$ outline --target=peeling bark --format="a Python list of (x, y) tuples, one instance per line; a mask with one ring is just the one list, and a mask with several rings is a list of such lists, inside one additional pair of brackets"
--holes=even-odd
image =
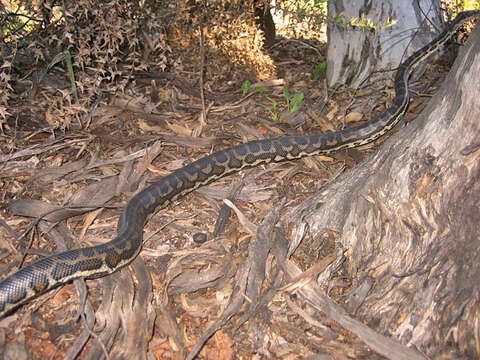
[(339, 244), (347, 253), (345, 271), (352, 279), (353, 291), (362, 286), (362, 279), (373, 279), (373, 284), (363, 303), (356, 309), (355, 316), (379, 332), (393, 337), (433, 358), (446, 354), (475, 358), (479, 357), (478, 325), (480, 321), (480, 264), (480, 243), (479, 234), (480, 214), (480, 104), (478, 96), (480, 92), (480, 28), (478, 24), (465, 46), (461, 48), (456, 61), (443, 85), (420, 116), (388, 139), (364, 162), (287, 215), (285, 219), (297, 230), (308, 226), (313, 236), (303, 243), (311, 249), (320, 250), (325, 233), (333, 229), (340, 234)]

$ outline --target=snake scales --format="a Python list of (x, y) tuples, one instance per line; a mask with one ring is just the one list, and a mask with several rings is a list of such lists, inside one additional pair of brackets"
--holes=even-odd
[(405, 60), (399, 67), (394, 80), (395, 94), (392, 107), (378, 118), (361, 125), (321, 135), (301, 136), (293, 136), (273, 139), (253, 141), (213, 153), (171, 173), (136, 194), (127, 204), (119, 220), (118, 229), (118, 236), (108, 243), (96, 246), (65, 251), (36, 261), (11, 274), (0, 282), (0, 318), (42, 293), (54, 287), (80, 277), (89, 278), (103, 276), (111, 273), (130, 263), (138, 254), (142, 248), (143, 228), (148, 215), (157, 208), (166, 206), (175, 200), (202, 186), (242, 169), (254, 167), (261, 164), (298, 159), (302, 157), (324, 154), (369, 143), (385, 134), (399, 122), (409, 103), (408, 79), (411, 73), (419, 63), (435, 51), (451, 37), (463, 23), (479, 15), (480, 11), (467, 11), (459, 14), (446, 30), (441, 33), (438, 37)]

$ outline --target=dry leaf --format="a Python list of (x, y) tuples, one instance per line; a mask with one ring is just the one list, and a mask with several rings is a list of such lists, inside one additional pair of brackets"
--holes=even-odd
[(353, 111), (346, 115), (345, 120), (346, 123), (358, 122), (359, 121), (363, 118), (363, 114), (359, 112)]
[(331, 110), (324, 116), (328, 119), (327, 120), (331, 121), (335, 116), (338, 111), (338, 105), (335, 103), (334, 102), (331, 108)]
[(176, 124), (172, 124), (168, 122), (167, 123), (168, 128), (174, 132), (174, 133), (182, 135), (189, 136), (191, 135), (191, 129), (189, 129), (183, 126)]

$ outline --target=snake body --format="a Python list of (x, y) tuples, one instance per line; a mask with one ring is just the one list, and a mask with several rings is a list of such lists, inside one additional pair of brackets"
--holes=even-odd
[(250, 168), (263, 164), (298, 159), (303, 157), (323, 154), (327, 155), (338, 150), (359, 146), (370, 142), (382, 136), (397, 124), (405, 112), (409, 102), (408, 80), (411, 73), (418, 64), (441, 46), (467, 21), (480, 14), (480, 11), (467, 11), (459, 14), (446, 30), (431, 42), (410, 56), (399, 66), (394, 80), (395, 94), (392, 107), (378, 118), (357, 126), (320, 135), (283, 137), (265, 140), (252, 141), (213, 153), (173, 172), (147, 187), (134, 196), (127, 204), (122, 213), (118, 225), (118, 236), (109, 242), (101, 245), (71, 250), (52, 255), (33, 262), (10, 275), (0, 282), (0, 318), (6, 315), (43, 292), (77, 278), (90, 278), (103, 276), (111, 273), (130, 263), (138, 254), (142, 248), (143, 228), (147, 218), (155, 209), (167, 206), (172, 202), (200, 187), (243, 169)]

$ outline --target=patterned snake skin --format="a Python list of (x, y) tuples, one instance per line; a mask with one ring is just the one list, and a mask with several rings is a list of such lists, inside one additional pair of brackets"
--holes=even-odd
[(463, 23), (479, 15), (480, 11), (468, 11), (459, 14), (453, 23), (433, 41), (413, 54), (399, 66), (395, 78), (395, 96), (392, 106), (379, 118), (357, 126), (321, 135), (303, 136), (295, 136), (249, 142), (213, 153), (171, 173), (136, 194), (127, 204), (119, 220), (117, 237), (105, 244), (62, 252), (36, 261), (11, 274), (0, 282), (0, 318), (42, 293), (54, 287), (80, 277), (90, 278), (107, 275), (130, 263), (138, 254), (142, 248), (143, 228), (148, 215), (157, 208), (165, 206), (196, 189), (240, 170), (272, 162), (287, 161), (320, 154), (329, 154), (338, 150), (366, 144), (382, 136), (399, 122), (409, 103), (408, 78), (416, 66), (449, 39)]

